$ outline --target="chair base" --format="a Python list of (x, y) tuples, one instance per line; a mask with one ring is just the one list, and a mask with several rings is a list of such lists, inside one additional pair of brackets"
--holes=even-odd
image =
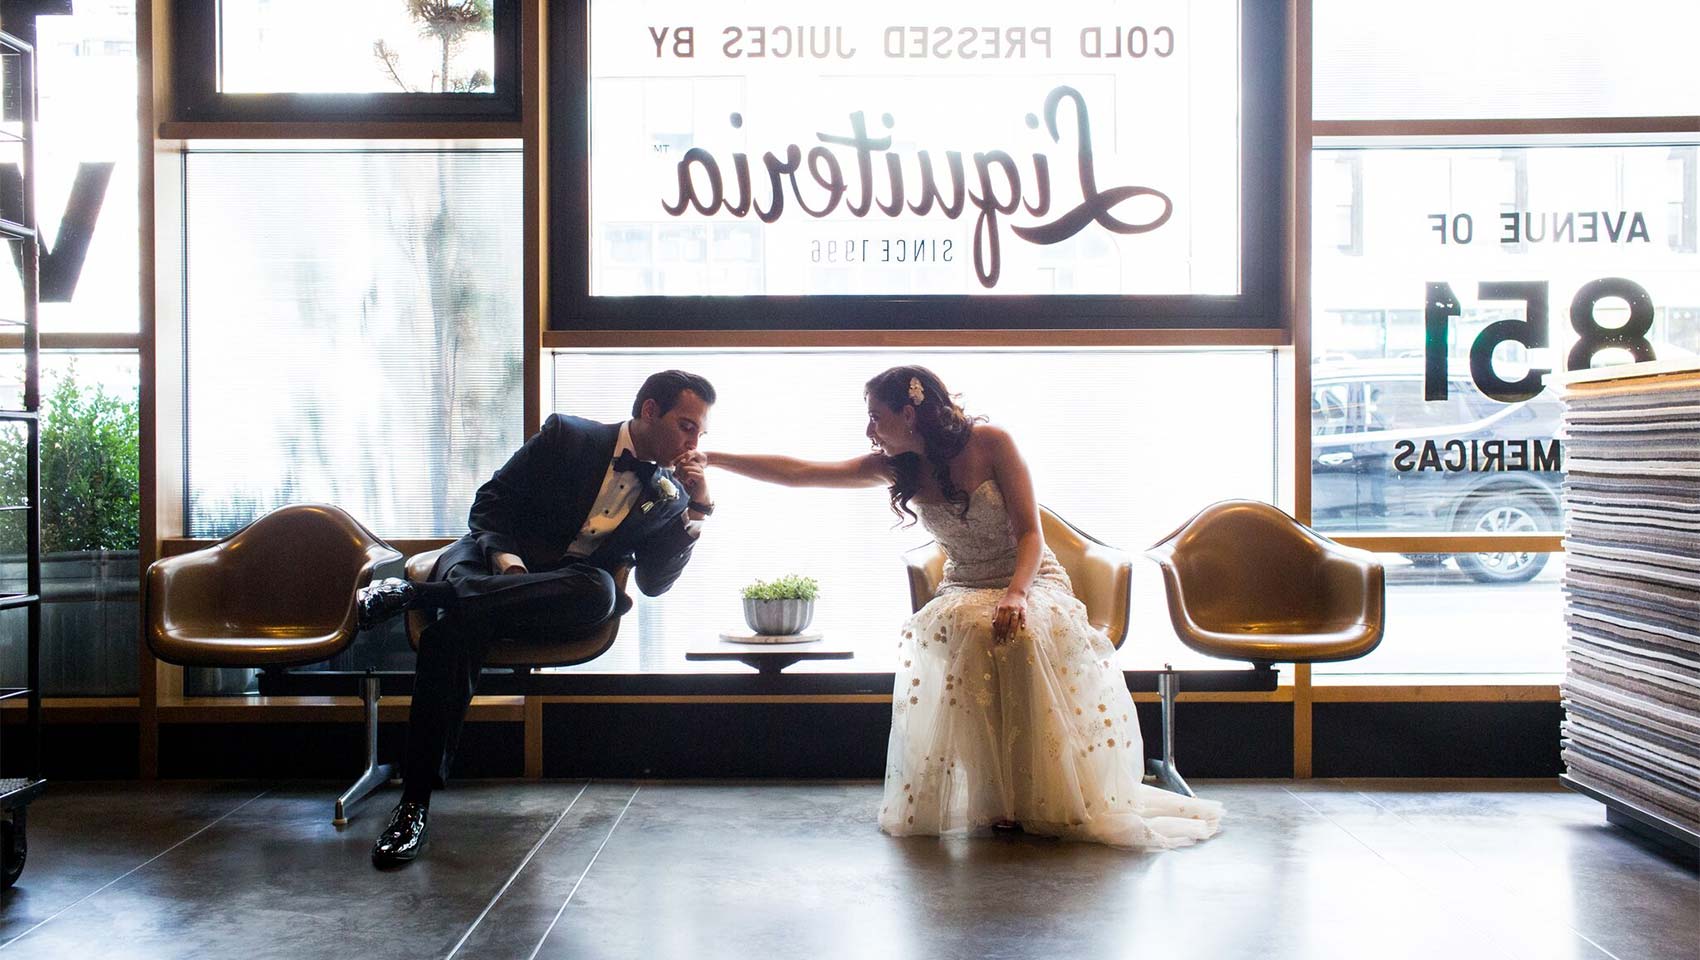
[(1181, 775), (1172, 762), (1153, 758), (1147, 761), (1147, 779), (1151, 781), (1153, 786), (1188, 797), (1197, 796)]
[(394, 778), (396, 774), (395, 764), (369, 764), (359, 778), (335, 802), (335, 810), (332, 823), (336, 826), (345, 826), (349, 822), (345, 811)]
[(1179, 674), (1170, 664), (1166, 663), (1157, 677), (1161, 704), (1162, 738), (1162, 754), (1160, 758), (1147, 759), (1147, 776), (1154, 781), (1155, 786), (1188, 797), (1196, 796), (1179, 772), (1174, 760), (1174, 733), (1175, 725), (1174, 712), (1179, 690)]
[(335, 802), (333, 826), (345, 826), (348, 822), (347, 813), (349, 809), (395, 776), (395, 764), (378, 764), (378, 723), (379, 677), (369, 676), (361, 679), (361, 698), (365, 714), (366, 750), (366, 768), (355, 782)]

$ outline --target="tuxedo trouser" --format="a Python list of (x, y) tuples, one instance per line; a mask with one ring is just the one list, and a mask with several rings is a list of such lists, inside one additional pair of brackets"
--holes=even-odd
[(605, 621), (614, 611), (616, 586), (607, 571), (577, 563), (553, 571), (507, 575), (490, 575), (480, 557), (468, 556), (434, 573), (453, 588), (453, 597), (437, 592), (446, 600), (442, 616), (420, 633), (403, 775), (403, 800), (426, 802), (433, 787), (444, 784), (489, 645), (507, 639), (547, 638), (566, 630), (580, 630)]

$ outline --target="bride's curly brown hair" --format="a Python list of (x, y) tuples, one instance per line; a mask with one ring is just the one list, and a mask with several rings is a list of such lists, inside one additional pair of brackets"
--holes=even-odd
[(949, 462), (967, 446), (975, 424), (986, 421), (984, 417), (967, 415), (937, 375), (925, 367), (906, 365), (891, 368), (873, 377), (866, 383), (865, 394), (896, 412), (908, 406), (915, 409), (915, 430), (922, 443), (924, 454), (907, 453), (885, 458), (894, 480), (888, 488), (892, 510), (907, 527), (919, 518), (908, 504), (921, 488), (923, 468), (929, 468), (942, 496), (966, 515), (969, 505), (969, 494), (957, 488), (950, 476)]

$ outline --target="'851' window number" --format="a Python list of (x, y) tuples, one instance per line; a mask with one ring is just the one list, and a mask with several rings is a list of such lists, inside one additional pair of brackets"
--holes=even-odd
[[(1654, 305), (1642, 286), (1622, 277), (1596, 279), (1580, 287), (1569, 307), (1569, 320), (1579, 339), (1568, 353), (1567, 370), (1588, 369), (1599, 351), (1614, 348), (1628, 350), (1637, 362), (1656, 359), (1647, 335), (1654, 320)], [(1533, 350), (1549, 346), (1548, 282), (1542, 281), (1482, 281), (1478, 286), (1478, 300), (1521, 301), (1525, 304), (1525, 319), (1502, 319), (1488, 325), (1476, 337), (1469, 350), (1471, 377), (1483, 394), (1503, 402), (1523, 401), (1539, 393), (1549, 369), (1531, 368), (1523, 378), (1513, 381), (1500, 377), (1494, 368), (1493, 353), (1499, 344), (1513, 341)], [(1425, 400), (1446, 400), (1448, 395), (1449, 318), (1461, 315), (1461, 307), (1449, 283), (1426, 284), (1425, 329)], [(1600, 327), (1593, 314), (1597, 303), (1608, 298), (1620, 298), (1629, 304), (1629, 320), (1620, 327)]]

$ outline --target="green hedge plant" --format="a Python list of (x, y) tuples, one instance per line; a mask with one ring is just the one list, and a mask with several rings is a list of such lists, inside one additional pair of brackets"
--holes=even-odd
[[(135, 550), (139, 542), (139, 401), (134, 397), (113, 396), (102, 385), (80, 383), (74, 361), (52, 382), (44, 398), (41, 414), (42, 549), (44, 553), (90, 550)], [(21, 428), (0, 435), (0, 504), (19, 505), (26, 503), (26, 436)], [(0, 513), (3, 535), (0, 552), (22, 551), (24, 544), (22, 512)]]

